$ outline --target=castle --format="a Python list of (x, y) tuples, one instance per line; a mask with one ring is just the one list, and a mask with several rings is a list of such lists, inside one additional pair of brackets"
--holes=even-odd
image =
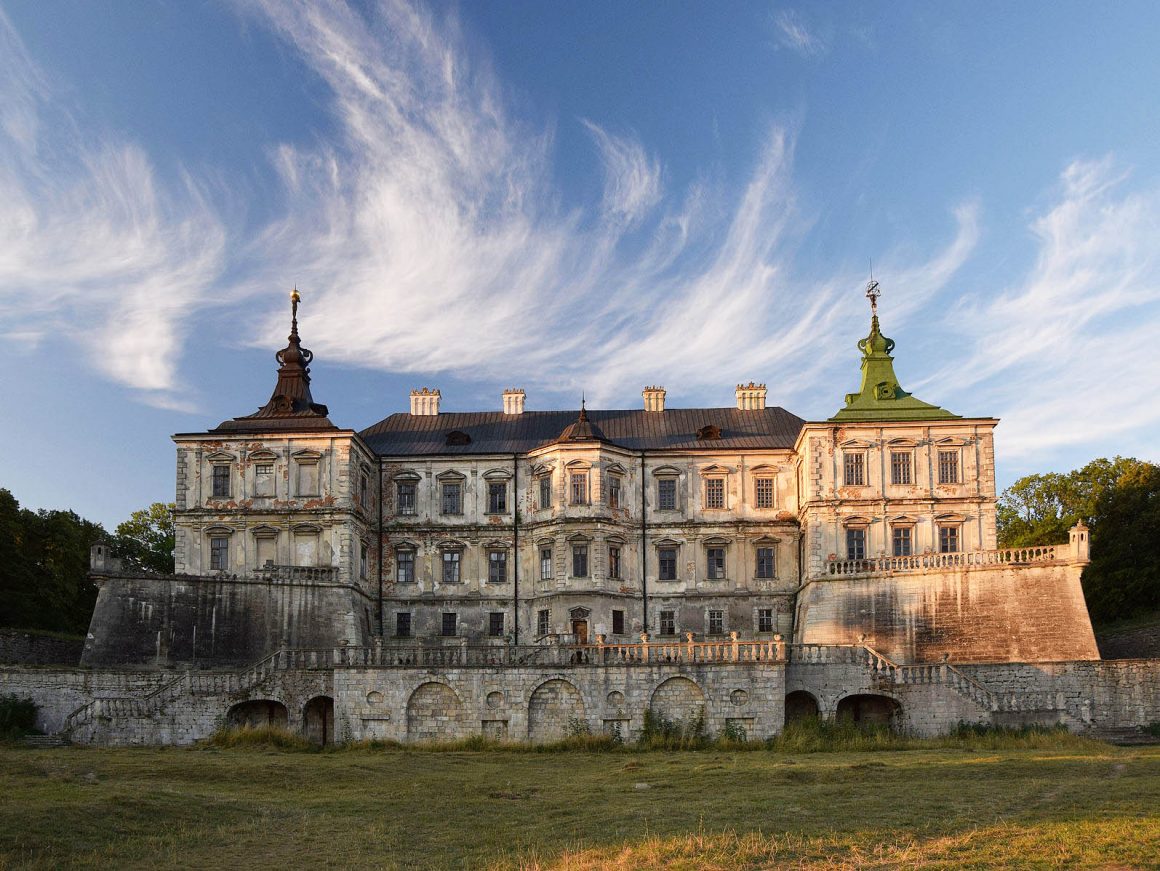
[[(273, 394), (261, 409), (203, 432), (177, 434), (175, 576), (127, 572), (101, 545), (94, 549), (93, 574), (101, 589), (82, 658), (84, 689), (62, 678), (45, 717), (76, 740), (161, 743), (194, 740), (225, 724), (280, 722), (325, 741), (382, 737), (407, 740), (475, 734), (534, 741), (559, 737), (569, 725), (634, 733), (648, 710), (673, 718), (701, 717), (711, 729), (765, 738), (795, 716), (844, 714), (932, 734), (958, 722), (1062, 722), (1079, 729), (1113, 731), (1160, 718), (1160, 673), (1100, 661), (1079, 581), (1088, 557), (1087, 529), (1077, 525), (1064, 545), (997, 550), (993, 418), (959, 416), (903, 391), (877, 313), (878, 285), (870, 283), (870, 332), (860, 341), (861, 385), (828, 420), (809, 422), (768, 403), (765, 384), (738, 384), (734, 408), (667, 408), (664, 388), (646, 387), (637, 410), (526, 410), (524, 390), (506, 390), (496, 411), (443, 413), (439, 390), (412, 390), (409, 407), (359, 432), (337, 426), (310, 392), (311, 355), (298, 336), (298, 292)], [(0, 670), (0, 690), (17, 678)]]

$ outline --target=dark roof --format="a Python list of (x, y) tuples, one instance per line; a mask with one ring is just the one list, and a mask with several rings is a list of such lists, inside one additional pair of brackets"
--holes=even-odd
[[(587, 419), (603, 441), (631, 450), (746, 449), (791, 449), (805, 421), (778, 406), (759, 410), (741, 410), (734, 408), (667, 409), (662, 412), (627, 410), (587, 411)], [(515, 415), (498, 412), (455, 412), (432, 415), (393, 414), (359, 434), (378, 455), (412, 455), (522, 453), (559, 441), (578, 421), (578, 411), (528, 411)], [(458, 430), (471, 437), (467, 445), (447, 445), (447, 435)], [(711, 425), (719, 428), (720, 438), (698, 439), (698, 432)]]

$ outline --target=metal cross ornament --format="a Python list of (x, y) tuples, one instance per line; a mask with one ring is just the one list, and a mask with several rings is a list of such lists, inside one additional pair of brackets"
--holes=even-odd
[(877, 300), (881, 294), (879, 284), (876, 280), (871, 279), (867, 286), (865, 294), (871, 303), (872, 311), (872, 316), (877, 316)]

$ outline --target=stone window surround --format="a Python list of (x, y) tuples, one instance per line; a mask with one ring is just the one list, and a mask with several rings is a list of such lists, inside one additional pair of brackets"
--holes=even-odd
[[(295, 497), (315, 497), (320, 496), (322, 491), (321, 468), (322, 452), (310, 449), (305, 449), (294, 452), (291, 456), (295, 472), (294, 479)], [(313, 488), (303, 487), (302, 482), (303, 468), (312, 466), (314, 468), (315, 484)], [(305, 492), (311, 488), (314, 492)]]
[[(481, 475), (485, 482), (486, 503), (484, 513), (489, 514), (502, 515), (511, 513), (510, 499), (508, 485), (512, 478), (512, 470), (504, 469), (491, 469)], [(502, 507), (497, 510), (492, 510), (491, 499), (493, 486), (503, 486), (502, 497)]]
[[(730, 469), (717, 465), (712, 465), (700, 470), (702, 498), (701, 502), (702, 510), (709, 511), (726, 511), (730, 509), (729, 498), (729, 487)], [(716, 486), (720, 486), (720, 505), (710, 506), (710, 491), (711, 481)]]
[[(668, 538), (663, 538), (654, 542), (654, 549), (656, 553), (657, 565), (658, 582), (678, 582), (681, 577), (681, 559), (682, 543), (674, 539)], [(661, 569), (661, 551), (670, 550), (674, 552), (674, 576), (670, 578), (663, 577)]]
[[(462, 516), (464, 512), (464, 506), (466, 494), (466, 476), (457, 471), (450, 470), (442, 472), (435, 477), (439, 487), (438, 502), (440, 516)], [(457, 510), (447, 510), (449, 493), (445, 489), (449, 485), (458, 486), (457, 506), (452, 506)]]
[[(716, 536), (702, 541), (701, 545), (704, 552), (705, 569), (704, 578), (708, 581), (721, 582), (729, 579), (729, 547), (731, 543), (727, 538)], [(721, 576), (714, 576), (709, 564), (710, 550), (720, 549), (722, 553), (721, 558)]]
[[(485, 543), (483, 549), (487, 558), (487, 583), (496, 585), (506, 583), (510, 580), (510, 574), (508, 568), (510, 544), (506, 542), (493, 540)], [(502, 579), (492, 580), (492, 565), (499, 565), (502, 569)], [(496, 560), (497, 556), (502, 558)]]
[[(215, 451), (204, 458), (208, 465), (210, 482), (210, 489), (209, 499), (227, 499), (232, 498), (233, 490), (233, 464), (237, 458), (232, 454), (222, 451)], [(221, 479), (218, 470), (224, 468), (228, 471), (224, 478), (226, 492), (222, 494), (215, 493), (215, 486)]]
[[(917, 482), (917, 443), (912, 439), (897, 438), (889, 441), (886, 445), (887, 480), (891, 486), (914, 486)], [(896, 454), (909, 458), (907, 462), (896, 464), (895, 459)], [(898, 472), (900, 477), (909, 477), (909, 480), (895, 480)], [(901, 474), (905, 470), (905, 476)]]
[[(932, 473), (936, 486), (955, 486), (964, 483), (963, 450), (966, 444), (963, 439), (948, 437), (934, 442), (934, 458), (935, 468)], [(953, 480), (943, 480), (944, 470), (941, 453), (954, 454)]]
[[(777, 480), (778, 468), (764, 463), (750, 470), (750, 475), (753, 482), (753, 495), (752, 506), (758, 510), (775, 510), (778, 504), (778, 491)], [(769, 481), (769, 505), (761, 505), (758, 495), (759, 482), (765, 482)]]
[[(652, 474), (655, 480), (655, 503), (654, 510), (659, 513), (671, 512), (676, 513), (682, 511), (681, 485), (682, 471), (676, 467), (668, 465), (653, 469)], [(672, 481), (673, 497), (673, 504), (671, 508), (661, 507), (661, 481)]]
[[(754, 578), (762, 580), (771, 580), (777, 577), (778, 560), (777, 553), (777, 546), (782, 540), (776, 537), (764, 536), (753, 541), (754, 573)], [(771, 570), (769, 575), (760, 575), (758, 568), (758, 550), (766, 547), (772, 551), (772, 563)]]
[[(280, 458), (279, 454), (271, 450), (263, 448), (250, 453), (246, 457), (246, 463), (251, 470), (248, 491), (251, 496), (257, 498), (266, 498), (275, 497), (277, 492), (278, 462)], [(267, 465), (271, 466), (269, 482), (269, 492), (259, 492), (258, 481), (258, 467)]]
[[(412, 584), (418, 582), (418, 545), (410, 541), (403, 541), (395, 545), (393, 549), (395, 556), (395, 583), (401, 583)], [(408, 553), (411, 557), (411, 576), (409, 580), (402, 580), (399, 573), (400, 565), (400, 554)]]
[[(203, 529), (206, 546), (206, 565), (210, 566), (209, 571), (216, 572), (229, 572), (232, 561), (231, 547), (235, 530), (229, 527), (220, 525), (214, 525)], [(225, 564), (218, 567), (212, 567), (214, 547), (214, 542), (222, 540), (226, 542), (224, 546)]]
[(578, 506), (588, 505), (592, 504), (592, 463), (581, 460), (574, 460), (566, 464), (565, 469), (567, 488), (567, 504)]
[[(592, 557), (593, 553), (593, 539), (589, 536), (579, 533), (569, 536), (567, 540), (571, 561), (569, 567), (569, 577), (586, 579), (592, 577), (593, 573)], [(575, 573), (577, 565), (577, 550), (580, 546), (585, 549), (583, 557), (585, 573), (579, 575)]]
[[(856, 440), (846, 442), (840, 445), (841, 461), (838, 471), (840, 487), (867, 487), (871, 485), (869, 454), (871, 445), (863, 441)], [(852, 473), (858, 468), (860, 463), (862, 481), (851, 480), (858, 477)], [(861, 460), (855, 460), (860, 454)]]
[[(841, 523), (842, 533), (842, 544), (846, 551), (843, 556), (844, 559), (867, 559), (871, 552), (871, 539), (869, 532), (872, 519), (856, 515), (842, 519)], [(850, 530), (861, 530), (863, 534), (863, 546), (864, 552), (860, 557), (849, 553)]]
[[(453, 584), (457, 585), (463, 583), (463, 566), (466, 547), (464, 543), (456, 541), (443, 541), (435, 548), (439, 556), (439, 570), (437, 574), (441, 584)], [(449, 565), (457, 565), (457, 578), (448, 581), (445, 574)], [(458, 554), (458, 561), (447, 560), (445, 555), (449, 553)]]

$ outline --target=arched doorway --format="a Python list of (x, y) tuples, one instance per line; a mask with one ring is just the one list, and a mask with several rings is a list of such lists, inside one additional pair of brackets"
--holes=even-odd
[(285, 705), (279, 702), (271, 700), (251, 700), (234, 705), (229, 710), (227, 716), (227, 724), (232, 728), (260, 728), (265, 727), (285, 729), (288, 723), (288, 711)]
[(332, 698), (324, 696), (312, 698), (305, 706), (303, 712), (303, 729), (305, 737), (313, 743), (324, 746), (333, 743), (334, 717), (334, 703)]
[(838, 702), (836, 716), (839, 721), (847, 720), (863, 726), (881, 726), (894, 727), (902, 711), (901, 706), (896, 700), (886, 696), (870, 694), (859, 694), (845, 697)]
[(785, 724), (810, 719), (817, 719), (819, 715), (819, 706), (815, 696), (803, 690), (797, 690), (787, 694), (785, 698)]

